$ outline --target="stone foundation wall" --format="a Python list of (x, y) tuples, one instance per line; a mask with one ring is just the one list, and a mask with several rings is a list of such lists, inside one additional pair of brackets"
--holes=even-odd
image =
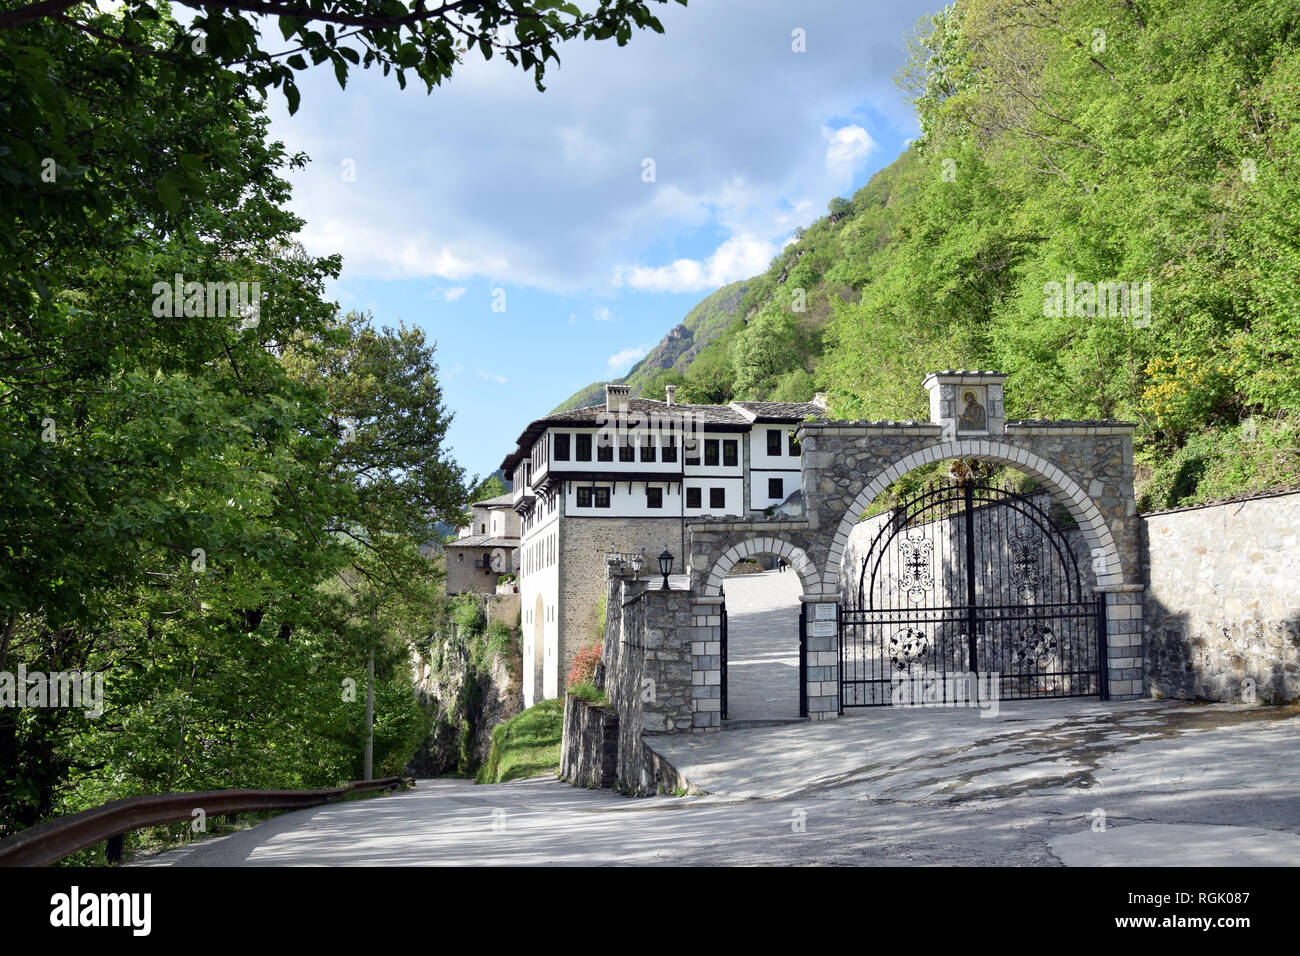
[(475, 561), (482, 559), (485, 553), (490, 553), (489, 549), (465, 547), (449, 547), (445, 549), (446, 563), (446, 575), (445, 590), (448, 595), (471, 593), (489, 594), (495, 592), (498, 572), (483, 568), (475, 567)]
[(1145, 515), (1144, 562), (1148, 585), (1142, 620), (1148, 686), (1152, 696), (1250, 702), (1251, 697), (1271, 703), (1300, 699), (1300, 493)]
[(623, 792), (642, 796), (680, 788), (679, 775), (669, 764), (644, 745), (643, 736), (691, 729), (693, 719), (690, 592), (655, 590), (624, 576), (611, 575), (608, 579), (606, 630), (604, 642), (605, 688), (617, 720), (616, 786)]
[(559, 612), (558, 616), (559, 634), (558, 663), (561, 682), (571, 666), (574, 657), (583, 646), (598, 639), (598, 605), (606, 583), (605, 557), (613, 541), (617, 551), (625, 554), (642, 553), (646, 558), (641, 574), (643, 581), (654, 576), (659, 554), (666, 548), (678, 558), (680, 568), (682, 529), (680, 518), (628, 518), (624, 520), (568, 516), (561, 522), (560, 543)]
[(485, 608), (486, 618), (489, 623), (499, 620), (513, 629), (520, 626), (521, 596), (518, 592), (493, 594), (485, 598)]
[(569, 693), (565, 701), (560, 772), (562, 779), (590, 789), (612, 788), (616, 784), (618, 773), (619, 718), (611, 708), (594, 705)]

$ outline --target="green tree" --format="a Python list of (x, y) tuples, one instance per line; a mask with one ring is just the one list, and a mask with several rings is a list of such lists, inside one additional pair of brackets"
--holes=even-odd
[(639, 394), (644, 397), (660, 401), (666, 401), (666, 387), (671, 385), (680, 388), (686, 384), (687, 379), (685, 374), (675, 369), (661, 369), (650, 375), (645, 381), (639, 390)]
[[(398, 709), (381, 713), (380, 757), (391, 765), (425, 720), (412, 693), (408, 645), (417, 639), (438, 579), (416, 548), (435, 519), (452, 517), (464, 505), (462, 474), (440, 449), (447, 424), (430, 349), (414, 330), (374, 331), (354, 316), (340, 322), (322, 292), (339, 259), (309, 257), (290, 242), (302, 222), (287, 212), (284, 171), (301, 162), (267, 140), (261, 102), (236, 96), (243, 79), (216, 69), (201, 73), (169, 57), (143, 57), (137, 70), (120, 47), (43, 20), (0, 35), (0, 75), (9, 144), (44, 105), (64, 107), (26, 149), (85, 150), (82, 166), (60, 162), (51, 181), (33, 180), (22, 150), (0, 151), (8, 237), (0, 302), (9, 318), (0, 335), (0, 669), (104, 674), (104, 713), (95, 719), (76, 709), (0, 709), (0, 833), (114, 797), (167, 789), (318, 785), (355, 776), (360, 762), (361, 710), (343, 692), (345, 679), (364, 684), (366, 653), (375, 647), (380, 699)], [(208, 283), (246, 282), (244, 308), (207, 295)], [(131, 34), (162, 49), (170, 24)], [(185, 206), (164, 179), (184, 169)]]
[(761, 312), (742, 330), (737, 333), (731, 346), (731, 359), (735, 374), (734, 385), (736, 394), (743, 399), (762, 400), (768, 396), (780, 376), (797, 368), (801, 363), (799, 334), (794, 322), (789, 314), (769, 309)]
[(681, 402), (691, 404), (724, 404), (733, 398), (734, 373), (725, 340), (720, 340), (703, 349), (691, 364), (686, 374), (686, 381), (681, 390)]

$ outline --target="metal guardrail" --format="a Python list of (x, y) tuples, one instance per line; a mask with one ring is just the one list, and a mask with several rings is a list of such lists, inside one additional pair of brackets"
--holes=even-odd
[(330, 803), (353, 793), (390, 789), (415, 782), (412, 778), (391, 777), (378, 780), (353, 782), (333, 789), (317, 790), (226, 790), (138, 796), (110, 802), (101, 806), (30, 827), (0, 842), (0, 866), (45, 866), (99, 843), (105, 843), (108, 863), (120, 862), (124, 834), (140, 828), (191, 820), (196, 809), (202, 810), (205, 815), (234, 817), (237, 813), (298, 809)]

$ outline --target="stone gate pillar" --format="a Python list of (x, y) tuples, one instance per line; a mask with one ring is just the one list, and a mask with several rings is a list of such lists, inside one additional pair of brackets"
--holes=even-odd
[(804, 619), (803, 652), (805, 656), (805, 690), (808, 718), (813, 721), (837, 718), (840, 710), (838, 604), (834, 596), (812, 597), (805, 595), (800, 597), (805, 609)]
[(693, 597), (691, 612), (692, 629), (691, 642), (691, 728), (696, 729), (721, 729), (721, 625), (722, 597), (698, 594)]

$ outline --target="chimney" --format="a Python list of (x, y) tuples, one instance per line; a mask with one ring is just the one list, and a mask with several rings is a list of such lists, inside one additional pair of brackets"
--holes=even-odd
[(812, 404), (824, 410), (828, 408), (828, 393), (822, 392), (814, 393)]
[(606, 383), (606, 412), (627, 412), (630, 394), (630, 385), (618, 385)]
[(670, 384), (666, 386), (666, 404), (671, 407), (675, 404), (674, 397), (677, 386)]

